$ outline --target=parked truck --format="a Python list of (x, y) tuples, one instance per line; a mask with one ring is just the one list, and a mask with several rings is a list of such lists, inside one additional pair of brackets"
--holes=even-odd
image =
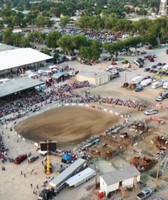
[(137, 76), (135, 77), (131, 80), (132, 85), (133, 84), (138, 84), (145, 78), (142, 76)]
[(140, 84), (142, 84), (140, 85), (144, 87), (150, 85), (152, 83), (152, 79), (151, 78), (147, 78), (149, 79), (142, 80)]
[(145, 200), (153, 194), (153, 190), (149, 188), (145, 188), (147, 189), (143, 189), (138, 195), (137, 193), (136, 199), (139, 200)]
[(151, 88), (155, 89), (160, 87), (163, 86), (164, 82), (163, 80), (158, 80), (160, 81), (153, 82), (151, 86)]
[(159, 102), (164, 100), (164, 99), (168, 98), (168, 90), (166, 90), (162, 92), (161, 91), (160, 95), (155, 98), (155, 100)]
[(164, 90), (165, 89), (168, 89), (168, 81), (166, 81), (163, 85)]

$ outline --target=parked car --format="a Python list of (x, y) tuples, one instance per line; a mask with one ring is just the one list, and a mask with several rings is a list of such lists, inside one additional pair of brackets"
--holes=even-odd
[(145, 72), (150, 71), (150, 68), (145, 68), (144, 70)]
[(135, 89), (136, 92), (139, 92), (144, 90), (144, 87), (140, 86), (137, 86)]
[(27, 159), (27, 154), (23, 154), (18, 156), (14, 159), (13, 163), (14, 162), (16, 164), (20, 164), (22, 162)]
[(28, 162), (31, 163), (38, 159), (40, 157), (38, 156), (31, 156), (29, 157), (28, 158)]
[(153, 190), (149, 188), (145, 188), (147, 189), (143, 189), (138, 195), (137, 193), (136, 199), (141, 200), (145, 200), (153, 194)]
[(140, 60), (136, 59), (138, 60), (134, 60), (134, 64), (135, 64), (139, 67), (141, 67), (139, 68), (143, 67), (143, 64)]
[(160, 102), (164, 100), (165, 99), (161, 96), (158, 96), (154, 99), (158, 102)]
[(151, 115), (159, 113), (158, 112), (158, 110), (156, 109), (152, 109), (150, 110), (144, 111), (145, 116), (146, 115)]

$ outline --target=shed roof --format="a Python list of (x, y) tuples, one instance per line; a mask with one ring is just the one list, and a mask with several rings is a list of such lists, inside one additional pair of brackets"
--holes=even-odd
[(54, 73), (52, 77), (53, 78), (57, 79), (64, 75), (66, 73), (62, 72), (56, 72), (58, 73)]
[(101, 175), (101, 176), (106, 183), (107, 185), (111, 185), (125, 180), (133, 177), (136, 176), (140, 175), (140, 173), (136, 168), (135, 166), (131, 165), (130, 166), (123, 168), (125, 169), (118, 170), (111, 172)]
[(3, 97), (17, 92), (31, 88), (44, 84), (43, 82), (36, 80), (26, 77), (24, 77), (17, 79), (13, 79), (4, 83), (0, 84), (0, 97)]
[(79, 75), (91, 78), (93, 78), (96, 77), (94, 78), (99, 77), (108, 76), (110, 75), (106, 72), (94, 71), (89, 71), (83, 70), (79, 72)]
[(1, 51), (0, 54), (0, 71), (10, 69), (17, 67), (23, 66), (26, 65), (43, 61), (53, 58), (50, 56), (33, 49), (29, 48), (17, 48), (19, 49), (14, 49), (5, 51)]
[(4, 44), (0, 43), (0, 52), (4, 51), (13, 50), (11, 49), (16, 49), (16, 47)]

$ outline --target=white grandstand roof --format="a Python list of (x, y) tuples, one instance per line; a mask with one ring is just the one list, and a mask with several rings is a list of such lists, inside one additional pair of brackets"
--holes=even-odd
[(17, 67), (23, 66), (26, 65), (43, 61), (50, 59), (52, 59), (52, 57), (50, 56), (33, 49), (29, 48), (19, 48), (17, 49), (9, 50), (0, 52), (0, 71), (10, 69)]

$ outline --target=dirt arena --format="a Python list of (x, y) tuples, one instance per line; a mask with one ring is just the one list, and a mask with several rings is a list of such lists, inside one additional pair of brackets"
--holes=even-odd
[(48, 111), (40, 115), (33, 117), (21, 122), (17, 125), (15, 129), (19, 134), (28, 139), (37, 142), (42, 141), (47, 139), (50, 140), (57, 140), (59, 148), (72, 147), (93, 135), (97, 135), (103, 132), (108, 128), (115, 124), (119, 121), (119, 117), (106, 112), (94, 109), (87, 108), (81, 107), (62, 107), (64, 108), (59, 108)]

